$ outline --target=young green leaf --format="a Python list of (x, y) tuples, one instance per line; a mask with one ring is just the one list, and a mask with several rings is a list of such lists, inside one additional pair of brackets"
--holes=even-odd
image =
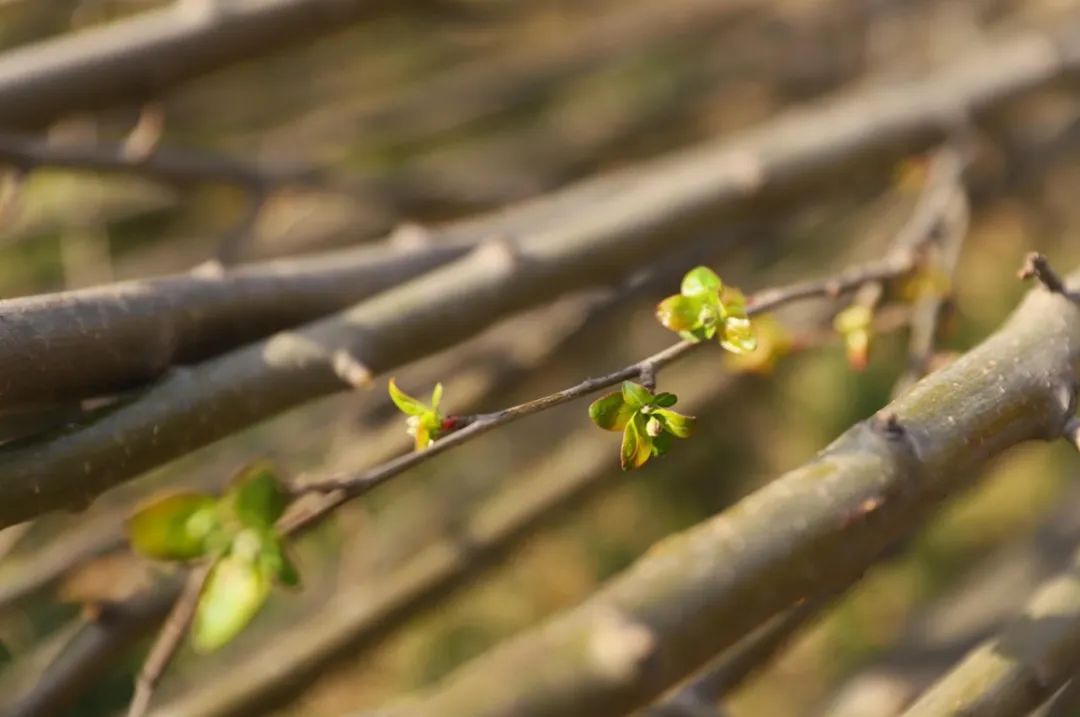
[(665, 408), (671, 407), (677, 403), (677, 395), (667, 392), (661, 392), (656, 395), (653, 401), (654, 406)]
[[(394, 378), (390, 378), (388, 386), (389, 394), (392, 400), (399, 409), (408, 416), (418, 416), (430, 410), (430, 409), (417, 399), (405, 393), (398, 388)], [(441, 389), (437, 389), (440, 396), (441, 398)]]
[(436, 413), (438, 412), (440, 402), (443, 395), (443, 385), (439, 381), (433, 389), (431, 405), (431, 410)]
[(266, 535), (263, 540), (259, 557), (263, 574), (274, 578), (283, 585), (290, 587), (298, 587), (300, 583), (299, 573), (286, 548), (276, 535)]
[(692, 435), (696, 419), (667, 409), (656, 409), (654, 415), (662, 421), (665, 431), (679, 438), (687, 438)]
[(289, 498), (278, 477), (269, 463), (259, 462), (243, 468), (234, 479), (225, 499), (238, 519), (245, 525), (262, 528), (271, 528), (284, 511)]
[(624, 399), (622, 393), (618, 392), (605, 395), (592, 403), (589, 407), (589, 417), (599, 427), (606, 430), (617, 431), (623, 430), (635, 411)]
[(132, 546), (137, 552), (154, 559), (179, 561), (195, 559), (207, 553), (208, 538), (220, 528), (215, 509), (216, 501), (212, 496), (190, 492), (184, 492), (158, 499), (138, 509), (128, 521), (128, 532)]
[(623, 471), (639, 467), (645, 463), (652, 454), (652, 441), (645, 428), (646, 418), (637, 412), (631, 421), (627, 423), (624, 430), (620, 453), (620, 465)]
[(678, 294), (669, 297), (660, 302), (657, 307), (656, 314), (657, 318), (662, 325), (670, 330), (677, 332), (688, 332), (693, 330), (698, 326), (704, 301), (699, 298), (691, 298)]
[(191, 635), (193, 648), (200, 653), (212, 652), (227, 644), (248, 624), (264, 603), (269, 591), (269, 580), (254, 561), (235, 555), (228, 555), (217, 562), (212, 568), (199, 600)]
[(719, 294), (723, 287), (721, 280), (712, 270), (704, 266), (698, 266), (688, 272), (684, 277), (681, 284), (681, 294), (687, 297), (692, 297), (710, 294)]
[(652, 393), (642, 385), (629, 381), (623, 381), (621, 388), (622, 396), (627, 405), (633, 410), (637, 410), (648, 405), (653, 401), (654, 397)]
[(752, 325), (748, 319), (739, 317), (730, 317), (724, 323), (723, 332), (721, 336), (721, 344), (723, 348), (733, 353), (742, 354), (754, 351), (757, 346), (757, 340)]

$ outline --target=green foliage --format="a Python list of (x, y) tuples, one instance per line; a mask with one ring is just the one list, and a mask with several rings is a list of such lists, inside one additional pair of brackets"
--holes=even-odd
[(732, 353), (741, 354), (753, 351), (756, 347), (756, 337), (747, 315), (745, 298), (739, 290), (729, 287), (724, 287), (719, 277), (708, 267), (700, 266), (693, 269), (684, 276), (680, 289), (680, 293), (666, 298), (658, 305), (656, 314), (660, 323), (686, 340), (699, 341), (717, 338), (722, 346)]
[(191, 637), (193, 648), (201, 654), (219, 649), (233, 639), (252, 619), (264, 602), (269, 592), (269, 582), (256, 561), (234, 552), (218, 560), (211, 570), (201, 596), (194, 620)]
[(389, 382), (389, 393), (392, 400), (399, 409), (409, 417), (407, 423), (407, 432), (415, 438), (415, 450), (419, 451), (427, 447), (443, 433), (445, 418), (439, 410), (439, 404), (442, 398), (443, 388), (441, 383), (436, 384), (432, 394), (430, 406), (400, 390), (397, 386), (395, 381), (392, 377)]
[(128, 524), (128, 531), (133, 548), (144, 555), (155, 559), (177, 561), (191, 560), (206, 555), (213, 535), (221, 529), (216, 510), (217, 501), (211, 496), (190, 492), (169, 495), (143, 507), (132, 516)]
[(226, 494), (225, 498), (232, 511), (241, 522), (254, 527), (271, 528), (284, 511), (287, 501), (287, 496), (271, 466), (265, 463), (256, 463), (239, 472)]
[(298, 586), (300, 581), (298, 572), (275, 525), (286, 509), (288, 496), (272, 467), (265, 463), (257, 463), (240, 470), (221, 499), (197, 493), (181, 493), (159, 499), (139, 509), (129, 520), (129, 533), (133, 547), (142, 554), (155, 559), (174, 561), (206, 560), (214, 562), (198, 603), (191, 636), (193, 647), (200, 652), (210, 652), (232, 640), (251, 620), (265, 601), (274, 582), (287, 586)]
[(669, 410), (677, 401), (677, 397), (670, 393), (655, 394), (639, 384), (624, 381), (620, 391), (603, 396), (592, 403), (589, 408), (590, 419), (602, 429), (623, 432), (620, 450), (620, 464), (623, 470), (640, 467), (652, 457), (662, 455), (670, 449), (671, 437), (686, 438), (692, 435), (695, 418)]

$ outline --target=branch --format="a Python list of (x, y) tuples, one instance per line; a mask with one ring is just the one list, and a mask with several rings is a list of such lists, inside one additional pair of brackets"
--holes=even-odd
[(990, 553), (926, 604), (909, 616), (900, 633), (888, 650), (874, 658), (836, 688), (827, 706), (814, 713), (820, 717), (861, 717), (865, 715), (898, 715), (937, 679), (968, 652), (994, 635), (1004, 623), (1022, 609), (1024, 603), (1039, 586), (1066, 567), (1080, 539), (1080, 482), (1074, 481), (1056, 497), (1053, 510), (1043, 517), (1035, 531), (1020, 542), (1005, 534), (996, 537)]
[[(544, 218), (540, 227), (491, 243), (456, 262), (304, 328), (254, 344), (168, 376), (133, 401), (83, 429), (7, 452), (0, 459), (0, 527), (58, 508), (83, 506), (99, 493), (156, 466), (308, 400), (345, 388), (334, 371), (334, 357), (345, 351), (374, 376), (460, 341), (502, 316), (545, 301), (565, 292), (608, 282), (666, 252), (695, 223), (795, 189), (822, 174), (940, 139), (958, 112), (973, 116), (1079, 68), (1080, 53), (1066, 52), (1057, 35), (1031, 34), (1005, 41), (910, 84), (858, 93), (784, 116), (747, 134), (648, 163), (641, 170), (577, 185), (531, 211)], [(551, 214), (562, 202), (574, 207), (570, 212)]]
[[(655, 383), (655, 373), (709, 342), (696, 342), (684, 340), (623, 368), (599, 377), (586, 379), (568, 388), (496, 412), (457, 418), (464, 426), (437, 441), (425, 450), (404, 454), (379, 466), (359, 472), (352, 472), (323, 479), (305, 481), (294, 487), (294, 494), (343, 492), (343, 498), (355, 498), (396, 476), (495, 429), (525, 417), (551, 409), (629, 380), (650, 381)], [(747, 315), (753, 316), (799, 300), (818, 297), (835, 297), (872, 283), (895, 279), (912, 271), (916, 267), (918, 247), (905, 248), (884, 259), (849, 269), (823, 280), (807, 281), (761, 291), (747, 298)]]
[(128, 717), (141, 717), (147, 712), (157, 684), (182, 641), (196, 612), (201, 594), (212, 567), (212, 563), (207, 563), (191, 570), (161, 629), (158, 637), (151, 649), (135, 683), (135, 690), (128, 712)]
[(179, 592), (179, 582), (169, 582), (163, 588), (151, 591), (119, 604), (106, 604), (94, 618), (84, 625), (63, 651), (50, 665), (29, 693), (5, 706), (4, 717), (29, 717), (62, 713), (73, 699), (98, 681), (103, 667), (113, 664), (141, 641), (148, 631), (165, 619)]
[(214, 2), (173, 2), (170, 6), (98, 27), (16, 48), (0, 55), (0, 127), (42, 126), (73, 112), (148, 100), (185, 81), (238, 62), (264, 56), (338, 30), (387, 9), (388, 3), (354, 0), (242, 0), (220, 5)]
[[(929, 248), (930, 259), (925, 263), (932, 282), (937, 275), (949, 282), (953, 281), (961, 250), (969, 231), (971, 207), (964, 182), (964, 170), (970, 162), (970, 147), (966, 140), (960, 146), (950, 145), (938, 153), (932, 166), (931, 185), (939, 198), (936, 202), (938, 213), (937, 221), (927, 225), (927, 231), (940, 237), (934, 246)], [(932, 291), (916, 299), (908, 343), (908, 365), (892, 389), (894, 397), (905, 391), (928, 372), (933, 357), (940, 322), (948, 306), (952, 288)]]
[(852, 584), (888, 547), (909, 534), (945, 496), (969, 483), (966, 479), (987, 460), (1021, 441), (1059, 436), (1072, 405), (1080, 358), (1080, 308), (1057, 293), (1032, 292), (998, 333), (954, 363), (924, 379), (874, 417), (854, 426), (811, 462), (784, 475), (711, 520), (664, 541), (586, 602), (517, 637), (458, 670), (419, 700), (403, 706), (401, 714), (481, 717), (511, 713), (518, 717), (620, 715), (641, 706), (768, 619), (806, 596)]
[(904, 713), (905, 717), (943, 717), (947, 715), (986, 716), (1026, 715), (1048, 699), (1080, 669), (1080, 552), (1076, 552), (1070, 567), (1057, 577), (1043, 584), (1027, 604), (1021, 615), (1013, 620), (993, 639), (973, 651)]
[(187, 148), (183, 149), (155, 146), (144, 154), (133, 154), (125, 144), (78, 144), (49, 142), (30, 135), (0, 131), (0, 163), (10, 164), (17, 173), (25, 174), (34, 169), (45, 167), (113, 174), (137, 174), (177, 187), (214, 183), (235, 185), (255, 194), (264, 194), (275, 189), (294, 187), (351, 193), (361, 190), (361, 183), (356, 181), (349, 185), (324, 170), (308, 166), (268, 166), (224, 155)]
[(716, 704), (755, 671), (762, 667), (790, 642), (794, 635), (836, 599), (833, 594), (808, 599), (771, 619), (712, 662), (686, 685), (646, 710), (643, 717), (695, 717), (708, 714), (719, 715)]
[(19, 406), (103, 395), (129, 389), (156, 378), (175, 364), (194, 362), (276, 331), (314, 319), (386, 289), (466, 253), (472, 243), (467, 238), (418, 247), (369, 246), (312, 256), (254, 264), (218, 273), (203, 271), (146, 280), (137, 280), (93, 288), (0, 301), (0, 412)]
[(1050, 265), (1045, 256), (1037, 252), (1032, 252), (1027, 255), (1023, 266), (1018, 273), (1018, 277), (1022, 279), (1035, 279), (1048, 291), (1061, 294), (1068, 295), (1068, 291), (1064, 282)]

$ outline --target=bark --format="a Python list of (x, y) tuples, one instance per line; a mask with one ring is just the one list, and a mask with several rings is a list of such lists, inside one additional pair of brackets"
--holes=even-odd
[(207, 0), (183, 0), (164, 8), (98, 27), (17, 48), (0, 55), (0, 127), (29, 127), (43, 125), (73, 112), (148, 100), (183, 82), (231, 64), (268, 55), (334, 31), (386, 9), (387, 3), (358, 0), (231, 0), (225, 4)]
[(299, 258), (260, 263), (218, 273), (200, 272), (0, 301), (0, 413), (27, 406), (109, 394), (130, 389), (160, 376), (171, 366), (197, 361), (282, 329), (326, 315), (463, 255), (473, 242), (451, 241), (416, 248), (364, 247)]
[(544, 218), (542, 227), (489, 242), (465, 257), (338, 314), (169, 375), (135, 399), (86, 427), (8, 451), (0, 459), (0, 528), (56, 508), (83, 506), (99, 493), (156, 466), (298, 404), (344, 388), (336, 370), (343, 361), (357, 371), (379, 374), (465, 339), (502, 316), (549, 300), (562, 293), (609, 282), (671, 250), (673, 243), (699, 223), (847, 167), (940, 140), (961, 116), (974, 116), (1074, 71), (1080, 64), (1080, 54), (1068, 40), (1079, 28), (1066, 22), (1051, 35), (1036, 33), (1019, 36), (911, 83), (865, 91), (789, 114), (748, 133), (645, 164), (639, 171), (588, 181), (520, 211)]
[(1052, 696), (1080, 669), (1080, 551), (1067, 570), (1041, 586), (1018, 617), (1012, 620), (996, 637), (973, 651), (903, 714), (907, 717), (943, 717), (947, 715), (970, 717), (1024, 717)]
[[(419, 700), (404, 706), (401, 715), (559, 717), (620, 715), (640, 707), (771, 617), (807, 596), (842, 588), (854, 581), (892, 544), (909, 534), (944, 497), (968, 484), (968, 476), (990, 458), (1024, 440), (1058, 438), (1075, 409), (1075, 394), (1080, 368), (1080, 308), (1075, 299), (1041, 289), (1033, 290), (1001, 330), (953, 364), (923, 380), (876, 415), (848, 430), (811, 462), (784, 475), (715, 518), (663, 542), (585, 603), (522, 635), (460, 669)], [(1080, 271), (1070, 285), (1080, 285)]]

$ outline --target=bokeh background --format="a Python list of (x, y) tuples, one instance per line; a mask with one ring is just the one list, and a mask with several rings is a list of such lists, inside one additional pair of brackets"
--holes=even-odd
[[(323, 40), (214, 73), (171, 92), (156, 104), (70, 118), (48, 129), (53, 142), (122, 142), (137, 128), (160, 123), (163, 146), (246, 158), (283, 176), (258, 207), (242, 186), (211, 180), (176, 185), (145, 176), (35, 169), (18, 183), (5, 174), (0, 233), (0, 297), (11, 297), (190, 270), (230, 247), (243, 260), (279, 257), (382, 239), (415, 240), (423, 225), (487, 212), (591, 176), (754, 125), (790, 107), (841, 90), (912, 77), (1018, 29), (1049, 26), (1080, 9), (1070, 0), (465, 0), (394, 8)], [(169, 714), (212, 715), (213, 695), (239, 666), (272, 656), (291, 640), (324, 641), (326, 625), (472, 540), (507, 511), (563, 479), (581, 482), (498, 554), (472, 559), (462, 578), (409, 606), (362, 639), (346, 640), (277, 714), (332, 715), (377, 705), (424, 686), (518, 631), (578, 602), (663, 537), (712, 515), (770, 479), (806, 460), (848, 426), (885, 404), (906, 360), (905, 336), (899, 330), (878, 337), (866, 371), (853, 371), (836, 341), (786, 357), (770, 371), (747, 372), (715, 352), (703, 352), (661, 378), (697, 412), (700, 434), (628, 476), (617, 469), (617, 438), (592, 427), (581, 403), (532, 417), (413, 471), (344, 510), (296, 546), (306, 587), (297, 593), (279, 593), (237, 642), (210, 658), (181, 652), (154, 700)], [(956, 499), (794, 641), (781, 658), (746, 684), (727, 704), (733, 717), (814, 714), (845, 699), (853, 715), (890, 714), (888, 705), (925, 685), (1016, 609), (1037, 581), (1062, 565), (1080, 534), (1080, 464), (1062, 446), (1032, 445), (997, 460), (977, 489)], [(675, 257), (614, 301), (606, 292), (575, 296), (503, 323), (465, 345), (398, 372), (398, 383), (418, 394), (443, 380), (448, 410), (466, 412), (509, 405), (622, 365), (664, 346), (670, 336), (652, 319), (652, 306), (700, 259), (746, 291), (826, 272), (881, 251), (918, 197), (920, 158), (854, 175), (831, 177), (787, 205), (765, 207), (731, 225), (704, 227), (696, 257)], [(32, 684), (84, 618), (87, 604), (125, 597), (162, 569), (131, 557), (118, 541), (124, 517), (139, 499), (177, 485), (218, 485), (252, 458), (270, 457), (288, 476), (370, 465), (408, 447), (404, 425), (379, 382), (374, 389), (320, 400), (210, 447), (104, 496), (83, 514), (50, 516), (0, 534), (0, 588), (19, 584), (54, 559), (79, 564), (62, 578), (0, 606), (0, 638), (19, 659), (0, 669), (0, 704)], [(1080, 93), (1056, 86), (995, 116), (972, 173), (973, 222), (953, 285), (955, 298), (941, 339), (942, 360), (975, 344), (1006, 316), (1025, 289), (1015, 274), (1025, 252), (1038, 249), (1065, 270), (1079, 261)], [(6, 0), (0, 3), (0, 51), (163, 5), (140, 0)], [(111, 715), (124, 708), (145, 649), (125, 653), (70, 714)], [(827, 331), (835, 303), (821, 302), (782, 315), (791, 331)]]

